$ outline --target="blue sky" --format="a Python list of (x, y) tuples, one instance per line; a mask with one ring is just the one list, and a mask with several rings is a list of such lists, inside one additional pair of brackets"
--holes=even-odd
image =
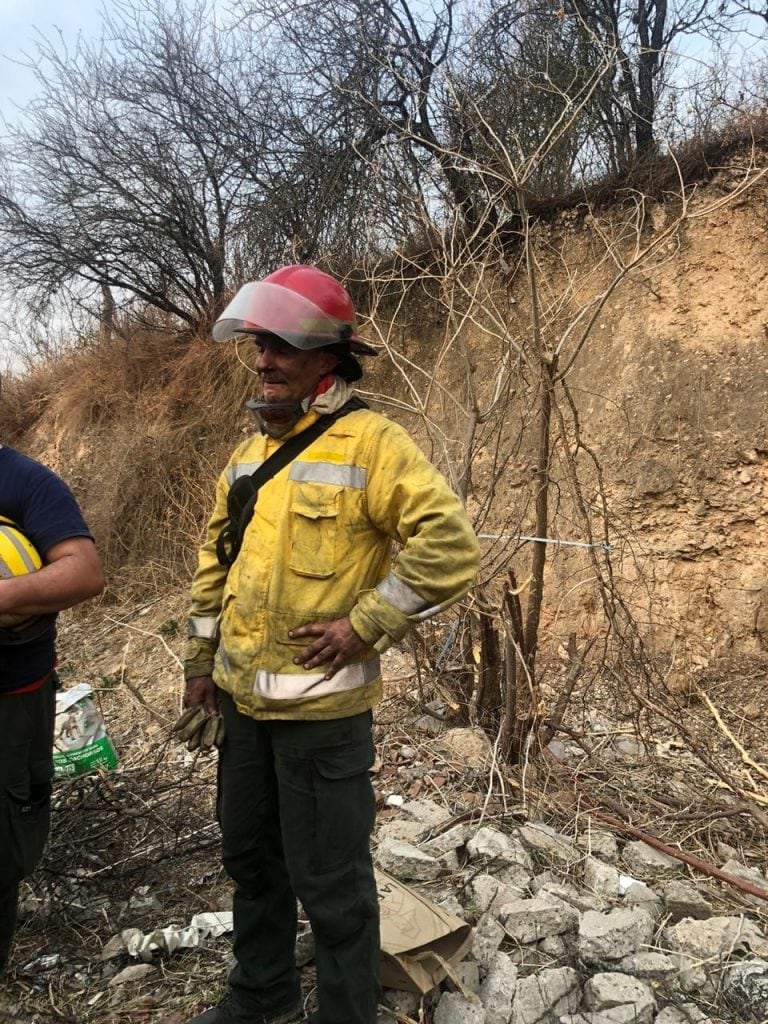
[(73, 46), (80, 32), (88, 38), (98, 37), (100, 31), (102, 3), (97, 0), (7, 0), (0, 0), (0, 114), (9, 121), (14, 121), (17, 107), (22, 106), (34, 96), (36, 85), (32, 73), (17, 63), (24, 60), (24, 52), (33, 56), (36, 42), (40, 34), (51, 39), (58, 38), (60, 30), (66, 43)]

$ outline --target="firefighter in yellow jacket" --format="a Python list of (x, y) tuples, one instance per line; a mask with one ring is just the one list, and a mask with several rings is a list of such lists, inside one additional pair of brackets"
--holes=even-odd
[(215, 508), (194, 580), (185, 671), (187, 722), (181, 733), (196, 743), (221, 735), (218, 804), (225, 867), (234, 881), (234, 957), (228, 993), (218, 1005), (194, 1017), (194, 1024), (257, 1024), (290, 1020), (300, 1007), (299, 979), (294, 960), (298, 897), (309, 919), (315, 938), (318, 1009), (312, 1024), (374, 1024), (377, 1018), (379, 930), (377, 901), (369, 843), (374, 821), (374, 796), (368, 773), (374, 759), (370, 711), (382, 695), (379, 655), (418, 623), (454, 603), (468, 592), (478, 567), (478, 544), (459, 499), (402, 428), (367, 408), (350, 386), (363, 375), (358, 358), (376, 351), (354, 333), (355, 313), (349, 294), (337, 281), (312, 266), (288, 266), (241, 288), (213, 328), (217, 341), (245, 334), (256, 347), (255, 369), (262, 383), (261, 400), (251, 403), (261, 430), (236, 450), (218, 482)]

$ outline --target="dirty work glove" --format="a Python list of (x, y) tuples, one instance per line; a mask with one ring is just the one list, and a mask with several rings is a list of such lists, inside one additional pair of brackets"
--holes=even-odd
[(207, 752), (214, 746), (219, 747), (224, 739), (224, 722), (222, 716), (209, 714), (203, 704), (196, 704), (184, 710), (172, 730), (181, 742), (185, 742), (190, 753), (198, 749)]

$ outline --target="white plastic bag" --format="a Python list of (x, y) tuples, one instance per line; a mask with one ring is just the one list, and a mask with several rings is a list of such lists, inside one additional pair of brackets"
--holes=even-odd
[(56, 714), (54, 732), (54, 773), (56, 777), (66, 777), (100, 769), (114, 769), (118, 763), (117, 754), (107, 733), (101, 713), (92, 699), (92, 687), (83, 683), (66, 690), (58, 691), (56, 697)]

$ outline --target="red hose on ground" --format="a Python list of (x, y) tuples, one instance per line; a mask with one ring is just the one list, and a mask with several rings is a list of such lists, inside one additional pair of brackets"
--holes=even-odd
[(746, 893), (768, 901), (768, 890), (763, 889), (745, 880), (729, 875), (716, 867), (690, 854), (668, 845), (656, 838), (599, 810), (594, 797), (579, 781), (575, 772), (550, 750), (545, 748), (550, 757), (562, 768), (572, 776), (574, 785), (591, 805), (586, 808), (587, 812), (612, 827), (628, 834), (671, 857), (681, 861), (710, 876), (726, 883)]

